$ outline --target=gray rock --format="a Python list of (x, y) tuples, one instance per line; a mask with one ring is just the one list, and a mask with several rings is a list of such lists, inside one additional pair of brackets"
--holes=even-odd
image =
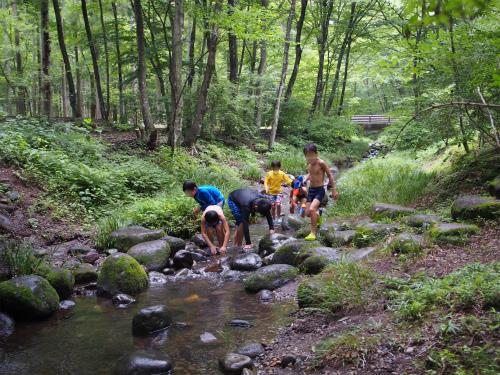
[(201, 234), (196, 234), (192, 237), (191, 241), (197, 246), (201, 248), (205, 248), (208, 247), (208, 246), (205, 240)]
[(379, 217), (397, 218), (397, 217), (411, 214), (415, 212), (415, 210), (411, 208), (401, 206), (392, 204), (380, 203), (375, 203), (372, 210), (374, 216)]
[(132, 323), (132, 332), (134, 336), (146, 336), (166, 328), (171, 325), (172, 321), (165, 305), (157, 305), (141, 309), (134, 317)]
[(496, 220), (500, 220), (500, 200), (493, 197), (484, 197), (476, 195), (470, 195), (466, 196), (462, 196), (455, 200), (451, 208), (451, 214), (453, 219), (479, 219), (477, 218)]
[(236, 353), (247, 356), (253, 359), (260, 355), (264, 353), (264, 346), (260, 343), (249, 343), (238, 349)]
[(435, 215), (418, 214), (416, 215), (411, 215), (405, 218), (405, 223), (410, 226), (419, 228), (420, 227), (426, 228), (441, 221), (441, 218)]
[(282, 357), (280, 364), (280, 367), (285, 368), (291, 365), (293, 365), (297, 362), (297, 358), (293, 355), (291, 355), (290, 354)]
[(274, 299), (274, 294), (272, 291), (268, 290), (261, 290), (258, 294), (260, 302), (263, 303), (268, 303), (273, 301)]
[(99, 259), (100, 255), (95, 251), (91, 251), (81, 257), (82, 260), (86, 263), (92, 264), (92, 265)]
[(291, 241), (295, 240), (294, 238), (278, 233), (271, 234), (267, 234), (259, 241), (258, 250), (259, 255), (264, 257), (275, 252), (280, 246)]
[(20, 200), (21, 198), (21, 194), (19, 192), (15, 191), (8, 191), (6, 194), (7, 198), (12, 202), (16, 202)]
[(245, 367), (250, 369), (254, 367), (252, 360), (250, 357), (236, 353), (228, 353), (224, 359), (219, 359), (219, 367), (221, 371), (225, 374), (233, 375), (240, 375)]
[(439, 243), (447, 243), (458, 244), (462, 243), (471, 235), (478, 234), (481, 230), (475, 225), (464, 224), (454, 223), (443, 223), (434, 225), (430, 230), (429, 233), (431, 239)]
[(307, 220), (299, 215), (295, 214), (289, 214), (287, 218), (288, 224), (292, 229), (297, 230), (306, 225), (307, 224)]
[(170, 374), (173, 367), (173, 363), (168, 356), (161, 352), (140, 350), (135, 352), (130, 355), (120, 358), (115, 369), (115, 375), (142, 375), (165, 374)]
[(184, 250), (180, 250), (174, 255), (173, 262), (173, 267), (176, 269), (181, 269), (185, 268), (190, 269), (193, 265), (193, 256), (191, 252)]
[(131, 304), (136, 302), (136, 300), (132, 297), (126, 294), (122, 293), (113, 296), (112, 301), (116, 308), (125, 308), (129, 306)]
[(157, 240), (163, 236), (163, 232), (160, 230), (152, 230), (139, 226), (128, 226), (130, 227), (121, 228), (111, 233), (110, 238), (115, 245), (118, 250), (125, 252), (129, 250), (133, 246), (140, 243)]
[(345, 246), (351, 243), (355, 237), (356, 231), (352, 230), (339, 231), (333, 230), (328, 230), (321, 233), (322, 242), (324, 242), (327, 246), (338, 247)]
[(286, 264), (294, 266), (298, 264), (298, 257), (302, 250), (307, 247), (316, 246), (322, 246), (317, 242), (308, 242), (304, 240), (295, 240), (293, 241), (287, 242), (279, 247), (274, 254), (272, 262), (274, 264)]
[(346, 250), (344, 253), (346, 261), (348, 261), (353, 262), (358, 261), (367, 257), (377, 249), (374, 247), (366, 247), (364, 248), (360, 248), (351, 250), (351, 249)]
[(185, 249), (186, 245), (186, 242), (182, 239), (175, 237), (169, 236), (165, 236), (161, 238), (164, 240), (169, 244), (172, 254), (176, 253), (177, 251)]
[(127, 254), (131, 256), (135, 259), (141, 264), (145, 266), (149, 271), (160, 271), (164, 269), (167, 264), (169, 258), (171, 253), (169, 245), (166, 241), (162, 240), (156, 240), (152, 241), (145, 242), (135, 245), (128, 250)]
[(61, 300), (62, 299), (67, 299), (72, 293), (75, 283), (75, 279), (72, 272), (67, 269), (49, 269), (47, 270), (39, 271), (39, 274), (45, 278), (52, 286), (57, 292)]
[(289, 265), (283, 264), (275, 264), (263, 267), (258, 270), (247, 278), (244, 282), (246, 291), (257, 292), (263, 289), (272, 290), (277, 289), (295, 278), (298, 274), (298, 269)]
[(326, 247), (312, 247), (301, 251), (297, 258), (297, 262), (301, 269), (307, 274), (316, 274), (320, 272), (329, 264), (336, 261), (340, 260), (341, 255), (337, 249)]
[(206, 344), (213, 343), (217, 341), (217, 339), (214, 335), (209, 332), (205, 332), (199, 336), (202, 343)]
[(72, 271), (75, 279), (76, 284), (91, 282), (95, 282), (98, 278), (98, 274), (96, 269), (97, 268), (92, 265), (87, 263), (83, 263), (77, 268)]
[(5, 232), (10, 233), (15, 231), (15, 228), (13, 222), (6, 216), (2, 214), (0, 214), (0, 234), (2, 231)]
[(171, 268), (166, 268), (162, 270), (162, 272), (163, 274), (169, 276), (167, 275), (171, 275), (175, 274), (175, 270)]
[(119, 252), (119, 250), (117, 249), (111, 248), (113, 249), (109, 249), (105, 250), (105, 252), (107, 255), (111, 255), (115, 254)]
[(247, 271), (251, 271), (256, 270), (262, 266), (262, 260), (259, 255), (253, 253), (244, 254), (238, 255), (233, 258), (230, 263), (230, 268), (233, 270)]
[(95, 252), (96, 250), (89, 246), (80, 242), (74, 242), (69, 245), (68, 249), (68, 253), (74, 256), (78, 255), (82, 255), (86, 254), (90, 252)]
[(15, 318), (30, 319), (36, 319), (45, 318), (49, 316), (57, 310), (59, 306), (59, 297), (56, 291), (47, 280), (39, 276), (33, 275), (27, 275), (14, 278), (0, 283), (0, 309)]
[(272, 254), (265, 256), (262, 260), (262, 264), (265, 266), (267, 266), (273, 263), (274, 254)]
[(14, 331), (15, 325), (14, 320), (7, 315), (2, 313), (0, 313), (0, 339), (5, 338), (11, 335)]
[(228, 270), (222, 274), (223, 279), (226, 281), (234, 281), (241, 280), (244, 276), (244, 274), (242, 272), (233, 270)]
[(158, 285), (163, 285), (167, 283), (168, 281), (168, 279), (166, 275), (162, 273), (153, 271), (149, 273), (149, 283), (151, 286)]
[(74, 301), (70, 300), (64, 300), (59, 303), (59, 309), (64, 310), (68, 310), (73, 308), (77, 305), (76, 304)]
[(252, 327), (252, 324), (248, 321), (239, 319), (235, 319), (229, 322), (229, 326), (239, 328), (248, 328)]

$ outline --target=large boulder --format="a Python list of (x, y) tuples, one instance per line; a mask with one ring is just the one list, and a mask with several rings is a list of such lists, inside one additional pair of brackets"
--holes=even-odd
[(83, 263), (77, 268), (72, 271), (75, 279), (76, 284), (94, 282), (97, 280), (98, 276), (97, 268), (96, 267), (92, 265), (87, 263)]
[(294, 266), (298, 264), (298, 257), (301, 251), (308, 247), (321, 246), (318, 242), (310, 242), (300, 239), (288, 242), (281, 246), (277, 249), (273, 256), (272, 263), (275, 264), (286, 264)]
[(124, 252), (128, 251), (131, 247), (137, 244), (144, 242), (152, 241), (160, 239), (163, 235), (163, 230), (152, 230), (139, 226), (134, 225), (116, 230), (110, 234), (110, 238), (116, 248), (121, 251)]
[(230, 263), (230, 267), (232, 270), (247, 271), (252, 271), (256, 270), (262, 266), (262, 260), (260, 256), (254, 253), (243, 254), (237, 255), (231, 259)]
[(184, 250), (179, 250), (174, 256), (173, 261), (173, 265), (174, 269), (181, 269), (185, 268), (190, 269), (193, 265), (194, 262), (193, 255), (191, 252)]
[(348, 262), (356, 262), (367, 257), (375, 251), (377, 249), (374, 247), (364, 247), (366, 248), (349, 249), (343, 252), (342, 257)]
[(273, 264), (261, 268), (244, 280), (245, 289), (250, 292), (257, 292), (263, 289), (272, 290), (277, 289), (295, 278), (298, 274), (298, 269), (292, 266), (285, 264)]
[(70, 270), (66, 269), (54, 269), (42, 275), (52, 286), (57, 292), (61, 300), (62, 299), (66, 299), (71, 296), (75, 282), (75, 278), (73, 274)]
[(232, 375), (238, 375), (242, 374), (242, 373), (245, 368), (250, 369), (254, 366), (251, 358), (247, 356), (236, 353), (228, 353), (224, 358), (219, 360), (219, 367), (221, 371), (225, 374)]
[(474, 195), (470, 195), (466, 196), (462, 196), (455, 200), (451, 208), (451, 214), (453, 219), (476, 219), (480, 218), (485, 219), (500, 220), (500, 200), (493, 197), (486, 197)]
[(165, 305), (157, 305), (141, 309), (134, 317), (132, 323), (132, 332), (134, 336), (146, 336), (166, 328), (171, 325), (172, 321)]
[(268, 234), (263, 237), (259, 242), (258, 251), (259, 255), (266, 256), (273, 253), (282, 245), (289, 242), (296, 240), (292, 237), (290, 237), (283, 234), (277, 233), (272, 234)]
[(161, 238), (168, 243), (170, 247), (171, 253), (176, 253), (177, 251), (185, 249), (186, 245), (186, 242), (182, 239), (176, 237), (170, 236), (165, 236)]
[(4, 311), (15, 318), (28, 319), (38, 319), (45, 318), (49, 316), (59, 308), (59, 297), (56, 291), (45, 278), (35, 275), (27, 275), (14, 278), (0, 283), (0, 310)]
[(397, 217), (409, 215), (414, 213), (415, 211), (414, 209), (398, 205), (382, 203), (375, 203), (372, 209), (372, 216), (377, 217), (397, 218)]
[(500, 176), (498, 177), (488, 183), (488, 190), (490, 194), (498, 199), (500, 199)]
[(149, 271), (160, 271), (164, 269), (168, 262), (169, 257), (171, 252), (170, 247), (167, 241), (163, 240), (156, 240), (142, 243), (135, 245), (128, 250), (127, 254), (131, 256), (135, 259), (141, 264), (145, 266)]
[(325, 245), (335, 247), (347, 246), (352, 242), (355, 236), (356, 231), (352, 230), (347, 230), (339, 231), (332, 229), (322, 231), (321, 236), (321, 240)]
[(328, 264), (339, 260), (341, 256), (339, 250), (327, 247), (313, 247), (302, 250), (297, 259), (300, 268), (304, 273), (309, 274), (317, 274), (323, 270)]
[(98, 290), (100, 294), (112, 296), (119, 293), (136, 294), (141, 292), (147, 288), (148, 284), (148, 276), (143, 268), (134, 258), (129, 255), (121, 253), (117, 253), (107, 257), (102, 266), (97, 282)]
[(444, 223), (433, 226), (429, 232), (429, 236), (431, 240), (438, 243), (442, 243), (461, 244), (465, 242), (470, 235), (477, 234), (481, 231), (476, 225), (463, 224), (457, 223)]
[(160, 352), (154, 351), (139, 350), (129, 355), (120, 358), (115, 368), (115, 375), (142, 375), (165, 374), (170, 374), (173, 367), (173, 363), (169, 357), (165, 354)]
[(15, 325), (14, 320), (7, 315), (2, 313), (0, 313), (0, 340), (3, 338), (10, 336), (14, 331), (14, 327)]
[(427, 228), (433, 225), (434, 224), (441, 222), (441, 218), (435, 215), (421, 214), (417, 214), (415, 215), (411, 215), (405, 218), (404, 222), (409, 226), (419, 228)]
[(389, 247), (392, 253), (400, 255), (400, 254), (414, 256), (421, 254), (423, 249), (424, 242), (424, 238), (423, 236), (405, 232), (400, 234), (393, 239), (390, 244)]

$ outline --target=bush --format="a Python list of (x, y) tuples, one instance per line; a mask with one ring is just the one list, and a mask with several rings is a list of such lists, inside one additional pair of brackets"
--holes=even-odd
[[(33, 253), (33, 249), (31, 243), (24, 241), (21, 242), (0, 237), (0, 255), (5, 263), (12, 277), (15, 277), (25, 275), (35, 274), (42, 264), (41, 259), (36, 258)], [(0, 259), (1, 264), (2, 259)]]

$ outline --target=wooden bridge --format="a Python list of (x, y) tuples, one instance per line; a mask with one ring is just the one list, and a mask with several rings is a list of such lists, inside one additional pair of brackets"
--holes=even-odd
[(351, 117), (351, 121), (356, 124), (363, 125), (366, 130), (377, 130), (382, 129), (390, 124), (395, 120), (390, 117), (383, 115), (356, 115)]

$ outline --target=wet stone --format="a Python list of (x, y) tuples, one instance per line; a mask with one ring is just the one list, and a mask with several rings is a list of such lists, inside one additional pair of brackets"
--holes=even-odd
[(173, 267), (176, 269), (184, 269), (182, 268), (190, 269), (193, 265), (193, 256), (191, 252), (184, 250), (180, 250), (174, 255), (173, 262)]
[(59, 309), (64, 310), (68, 310), (73, 308), (77, 305), (76, 304), (74, 301), (68, 300), (64, 300), (59, 303)]
[(231, 260), (230, 264), (230, 268), (234, 270), (247, 271), (251, 271), (256, 270), (262, 266), (262, 260), (258, 254), (252, 253), (237, 255)]
[(229, 326), (237, 328), (250, 328), (254, 325), (248, 321), (239, 319), (235, 319), (229, 322)]
[(240, 375), (245, 368), (249, 368), (249, 369), (253, 368), (253, 363), (251, 358), (247, 356), (236, 353), (228, 353), (224, 359), (219, 359), (219, 366), (221, 370), (224, 374), (233, 375)]
[(261, 290), (258, 294), (259, 299), (261, 303), (268, 303), (273, 301), (274, 299), (274, 294), (272, 291), (268, 290)]
[(132, 331), (134, 336), (146, 336), (166, 328), (171, 325), (171, 319), (167, 311), (166, 306), (162, 305), (153, 306), (141, 309), (134, 317), (132, 323)]
[(113, 296), (112, 301), (116, 308), (125, 308), (129, 306), (131, 304), (136, 302), (136, 300), (132, 297), (126, 294), (122, 293)]
[(173, 363), (168, 356), (160, 352), (140, 350), (120, 359), (115, 369), (115, 375), (140, 375), (163, 374), (170, 374), (173, 367)]
[(149, 278), (149, 282), (151, 286), (159, 285), (163, 285), (167, 283), (169, 281), (168, 280), (167, 276), (162, 273), (153, 271), (148, 274)]
[(238, 349), (237, 352), (238, 354), (245, 355), (251, 358), (255, 358), (260, 355), (264, 353), (264, 346), (260, 343), (249, 343)]
[(200, 335), (200, 339), (202, 343), (207, 344), (212, 343), (217, 341), (217, 339), (212, 333), (208, 332), (204, 332), (204, 333)]

